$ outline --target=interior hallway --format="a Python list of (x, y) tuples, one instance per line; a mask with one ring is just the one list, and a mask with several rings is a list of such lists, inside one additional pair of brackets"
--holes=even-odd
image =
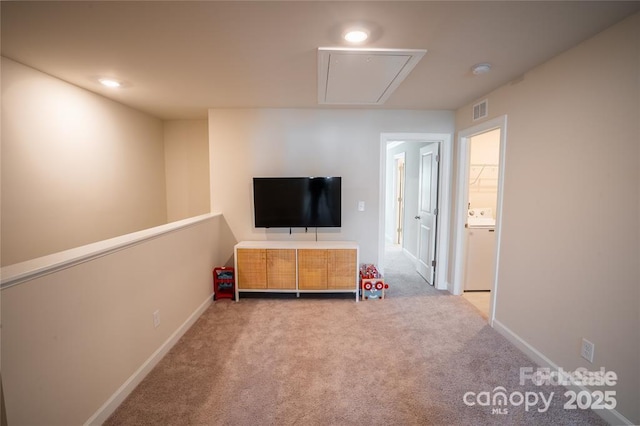
[[(401, 276), (403, 279), (396, 283), (388, 283), (390, 287), (387, 294), (390, 297), (401, 294), (403, 295), (423, 293), (424, 292), (438, 294), (448, 294), (448, 292), (436, 290), (435, 288), (427, 284), (425, 280), (418, 274), (414, 262), (404, 252), (401, 246), (397, 245), (388, 244), (385, 248), (384, 269), (386, 273), (397, 277)], [(463, 299), (470, 303), (485, 320), (488, 320), (488, 316), (490, 303), (490, 292), (463, 292)], [(398, 286), (394, 288), (394, 284)]]

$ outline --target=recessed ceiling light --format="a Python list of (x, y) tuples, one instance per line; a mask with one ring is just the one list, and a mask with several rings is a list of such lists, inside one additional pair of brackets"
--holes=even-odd
[(491, 69), (491, 64), (487, 63), (480, 63), (475, 65), (471, 68), (472, 72), (474, 75), (478, 75), (488, 73)]
[(354, 43), (361, 43), (368, 39), (369, 35), (368, 31), (364, 29), (359, 28), (357, 29), (352, 29), (348, 30), (344, 33), (343, 37), (347, 42)]
[(98, 81), (103, 85), (110, 88), (117, 88), (121, 86), (121, 83), (118, 81), (111, 79), (103, 78)]

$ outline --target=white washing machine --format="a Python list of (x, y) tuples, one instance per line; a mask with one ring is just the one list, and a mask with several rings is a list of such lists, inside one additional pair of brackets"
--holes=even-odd
[(465, 232), (466, 242), (465, 274), (464, 287), (464, 291), (484, 291), (491, 290), (493, 285), (494, 277), (495, 229), (495, 219), (493, 218), (492, 209), (488, 208), (483, 208), (479, 209), (469, 209)]

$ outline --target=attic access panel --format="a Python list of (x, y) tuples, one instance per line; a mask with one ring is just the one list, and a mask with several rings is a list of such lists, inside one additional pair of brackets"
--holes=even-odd
[(318, 104), (365, 105), (382, 105), (406, 77), (425, 54), (427, 50), (409, 49), (373, 49), (351, 48), (318, 48)]

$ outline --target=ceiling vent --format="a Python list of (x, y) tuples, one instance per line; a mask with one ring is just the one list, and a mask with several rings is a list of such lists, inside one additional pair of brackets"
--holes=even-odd
[(480, 119), (484, 118), (488, 116), (488, 100), (486, 99), (478, 103), (473, 106), (473, 121), (476, 121)]
[(318, 48), (318, 104), (351, 105), (382, 105), (406, 77), (425, 54), (427, 50), (408, 49), (335, 48)]

